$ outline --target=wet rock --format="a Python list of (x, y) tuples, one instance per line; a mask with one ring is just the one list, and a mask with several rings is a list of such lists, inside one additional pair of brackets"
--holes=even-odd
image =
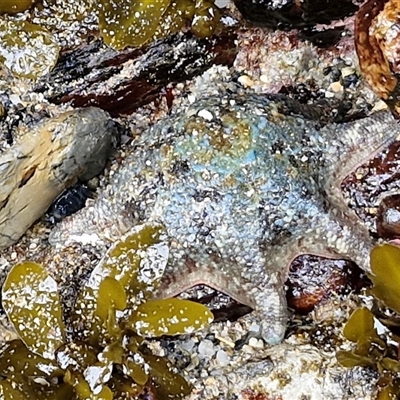
[(53, 203), (50, 208), (49, 214), (49, 218), (48, 218), (51, 223), (59, 222), (66, 217), (73, 214), (78, 211), (84, 207), (88, 198), (93, 198), (93, 193), (86, 185), (78, 184), (70, 188), (69, 188), (58, 197)]
[(377, 228), (378, 234), (383, 237), (388, 238), (400, 238), (400, 194), (385, 197), (380, 204), (378, 209)]
[(361, 70), (365, 78), (377, 95), (387, 102), (392, 111), (399, 116), (400, 114), (400, 86), (399, 82), (400, 74), (400, 3), (396, 0), (369, 0), (362, 6), (357, 14), (355, 24), (355, 42)]
[(359, 6), (351, 0), (305, 0), (301, 2), (293, 0), (255, 0), (251, 1), (247, 0), (234, 0), (235, 4), (246, 20), (258, 26), (287, 30), (286, 29), (311, 27), (317, 24), (329, 24), (331, 21), (341, 19), (355, 13)]
[(156, 41), (144, 49), (130, 49), (119, 51), (107, 48), (98, 40), (63, 54), (54, 70), (36, 86), (36, 91), (43, 92), (48, 100), (57, 104), (70, 102), (75, 107), (97, 106), (107, 111), (113, 116), (130, 114), (139, 107), (149, 103), (158, 97), (163, 88), (170, 83), (182, 82), (195, 76), (199, 75), (214, 64), (232, 66), (237, 52), (235, 41), (237, 35), (227, 31), (214, 38), (200, 39), (189, 33), (179, 33), (167, 38)]
[(287, 283), (288, 287), (287, 298), (289, 306), (299, 313), (305, 314), (311, 311), (322, 302), (327, 300), (335, 293), (343, 293), (347, 290), (356, 289), (364, 284), (361, 277), (362, 272), (355, 264), (348, 261), (340, 260), (323, 259), (315, 256), (307, 255), (297, 258), (291, 265)]
[(111, 147), (112, 137), (118, 130), (117, 126), (104, 111), (94, 108), (88, 108), (65, 113), (51, 119), (47, 119), (27, 133), (21, 142), (2, 154), (0, 160), (0, 248), (4, 248), (16, 242), (23, 234), (29, 226), (44, 214), (54, 199), (64, 190), (78, 179), (87, 180), (99, 173), (103, 168)]

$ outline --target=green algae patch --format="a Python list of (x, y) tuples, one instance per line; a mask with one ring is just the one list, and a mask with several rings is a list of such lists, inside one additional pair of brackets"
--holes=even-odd
[(0, 23), (0, 62), (15, 76), (21, 78), (26, 78), (34, 80), (50, 72), (55, 65), (59, 55), (59, 47), (52, 34), (42, 27), (28, 22), (20, 21), (10, 21), (2, 20)]
[(54, 384), (51, 389), (47, 389), (42, 386), (27, 379), (24, 380), (20, 381), (11, 380), (7, 381), (6, 380), (0, 381), (0, 398), (6, 400), (47, 400), (74, 399), (74, 394), (72, 388), (66, 384)]
[(99, 28), (104, 40), (106, 44), (114, 48), (119, 49), (128, 46), (140, 46), (150, 40), (160, 23), (160, 19), (170, 4), (170, 0), (137, 1), (125, 0), (103, 0), (100, 7), (99, 22)]
[(371, 253), (371, 268), (373, 275), (370, 276), (373, 286), (371, 290), (372, 294), (383, 302), (388, 307), (400, 314), (400, 248), (390, 244), (375, 246)]
[(378, 334), (374, 325), (374, 317), (371, 311), (364, 307), (355, 310), (344, 327), (343, 334), (347, 339), (357, 344), (355, 349), (351, 351), (339, 351), (337, 354), (338, 361), (345, 367), (363, 366), (374, 366), (382, 356), (382, 350), (386, 348), (385, 342), (379, 338)]
[(138, 334), (148, 337), (157, 337), (163, 335), (175, 335), (191, 333), (195, 330), (201, 329), (209, 325), (213, 320), (213, 315), (205, 306), (186, 300), (171, 298), (172, 299), (155, 300), (151, 300), (144, 303), (139, 306), (134, 315), (130, 318), (128, 322)]
[(38, 378), (46, 382), (51, 381), (55, 382), (60, 377), (62, 377), (63, 372), (54, 361), (51, 361), (29, 351), (25, 345), (21, 340), (14, 340), (8, 344), (6, 349), (2, 351), (0, 358), (0, 368), (3, 376), (7, 380), (0, 380), (0, 398), (7, 400), (10, 399), (33, 399), (55, 400), (65, 398), (69, 398), (73, 395), (72, 388), (63, 383), (44, 386), (35, 382), (34, 379)]
[(144, 1), (128, 0), (101, 0), (99, 7), (99, 29), (105, 43), (116, 49), (122, 49), (129, 46), (139, 47), (155, 39), (165, 37), (180, 30), (186, 25), (190, 26), (194, 34), (202, 38), (211, 36), (219, 24), (220, 14), (214, 3), (201, 0), (148, 0)]
[(6, 312), (22, 340), (30, 351), (43, 357), (49, 359), (54, 359), (55, 350), (64, 342), (64, 328), (57, 284), (47, 273), (41, 265), (31, 262), (26, 262), (21, 264), (14, 266), (8, 275), (3, 287), (2, 298), (3, 306)]
[(205, 326), (213, 320), (210, 311), (198, 304), (179, 299), (149, 300), (154, 289), (158, 286), (168, 260), (168, 248), (165, 240), (163, 227), (146, 224), (135, 228), (111, 247), (92, 273), (77, 299), (75, 309), (66, 326), (62, 322), (61, 306), (56, 283), (41, 265), (30, 261), (14, 266), (8, 275), (2, 291), (3, 305), (8, 317), (15, 327), (21, 339), (9, 342), (0, 354), (0, 366), (4, 380), (0, 380), (0, 396), (5, 399), (55, 400), (60, 398), (102, 400), (110, 400), (122, 398), (140, 398), (150, 390), (157, 398), (182, 399), (191, 392), (191, 387), (179, 374), (175, 373), (167, 361), (152, 354), (144, 338), (192, 332)]
[(163, 15), (154, 33), (153, 39), (163, 38), (169, 36), (174, 33), (179, 31), (192, 20), (194, 15), (195, 9), (195, 3), (191, 1), (185, 0), (177, 0), (171, 2), (166, 10)]
[[(110, 331), (114, 314), (116, 310), (123, 311), (127, 304), (132, 308), (146, 299), (149, 294), (153, 292), (164, 272), (168, 257), (168, 248), (166, 243), (161, 237), (163, 228), (153, 225), (143, 225), (121, 238), (121, 240), (114, 244), (93, 271), (88, 281), (81, 291), (72, 317), (74, 326), (78, 329), (84, 327), (83, 336), (93, 344), (106, 337)], [(112, 296), (108, 295), (108, 290), (112, 290)], [(82, 325), (82, 316), (86, 317)]]
[(397, 378), (400, 371), (400, 363), (397, 356), (397, 346), (393, 345), (395, 336), (390, 336), (379, 335), (375, 325), (376, 318), (371, 311), (363, 307), (354, 311), (346, 324), (343, 332), (345, 337), (349, 340), (354, 343), (353, 349), (349, 351), (339, 350), (336, 355), (337, 359), (342, 366), (350, 368), (358, 366), (361, 367), (366, 367), (377, 370), (380, 375), (377, 385), (376, 400), (382, 400), (398, 398), (400, 394), (400, 380)]
[[(2, 354), (0, 360), (0, 367), (2, 374), (11, 375), (14, 379), (18, 375), (36, 377), (40, 376), (44, 373), (49, 376), (54, 377), (62, 374), (55, 361), (50, 361), (28, 350), (28, 349), (22, 340), (12, 340)], [(45, 369), (41, 367), (46, 366)]]
[[(360, 366), (375, 369), (379, 374), (376, 391), (376, 400), (385, 400), (399, 398), (400, 394), (400, 363), (398, 350), (400, 339), (398, 335), (400, 327), (400, 297), (399, 293), (400, 277), (400, 248), (390, 244), (384, 244), (375, 246), (371, 253), (371, 269), (372, 273), (369, 277), (372, 283), (370, 292), (374, 297), (374, 306), (372, 311), (364, 307), (355, 310), (347, 322), (343, 330), (343, 334), (346, 339), (354, 343), (352, 350), (348, 351), (338, 351), (336, 355), (340, 364), (346, 367)], [(378, 333), (377, 326), (382, 327)]]
[(114, 309), (119, 310), (124, 310), (127, 304), (126, 299), (126, 295), (124, 290), (122, 286), (118, 281), (113, 278), (109, 277), (105, 277), (105, 279), (100, 283), (95, 313), (102, 321), (106, 321), (109, 315), (110, 310)]
[(220, 15), (219, 11), (214, 5), (214, 4), (208, 1), (197, 1), (196, 4), (196, 10), (192, 21), (191, 28), (192, 32), (198, 37), (203, 38), (210, 37), (214, 33), (217, 26), (217, 21), (219, 21)]
[(374, 317), (371, 311), (364, 307), (355, 310), (349, 319), (343, 331), (343, 335), (349, 340), (353, 342), (357, 342), (357, 341), (362, 335), (366, 335), (367, 337), (376, 338), (378, 337), (374, 325)]
[(76, 395), (76, 399), (85, 400), (113, 400), (114, 396), (110, 388), (102, 385), (96, 390), (96, 385), (94, 390), (92, 389), (90, 384), (81, 373), (77, 372), (68, 371), (65, 377), (65, 381), (73, 387), (75, 391)]
[(1, 0), (0, 5), (0, 14), (5, 13), (14, 14), (25, 11), (31, 7), (33, 3), (33, 0)]
[(160, 399), (169, 399), (170, 393), (175, 393), (177, 398), (183, 398), (190, 394), (190, 388), (182, 376), (176, 374), (171, 371), (170, 365), (165, 359), (150, 354), (146, 356), (146, 360), (150, 368), (151, 373), (153, 382), (160, 397)]

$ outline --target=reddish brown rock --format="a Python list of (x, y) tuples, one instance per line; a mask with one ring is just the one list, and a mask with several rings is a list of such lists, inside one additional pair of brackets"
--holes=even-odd
[(400, 115), (400, 87), (399, 83), (400, 71), (400, 2), (397, 0), (369, 0), (362, 6), (357, 14), (355, 24), (355, 42), (361, 70), (365, 78), (379, 97), (386, 101), (389, 106), (395, 114)]
[(168, 84), (182, 82), (200, 74), (215, 64), (231, 66), (237, 53), (235, 41), (237, 35), (227, 30), (216, 37), (201, 40), (190, 33), (178, 33), (167, 38), (159, 40), (142, 49), (129, 49), (118, 51), (108, 48), (99, 40), (69, 51), (62, 54), (54, 70), (45, 78), (38, 82), (35, 90), (43, 93), (48, 100), (56, 104), (70, 103), (75, 107), (95, 106), (107, 111), (113, 116), (130, 114), (139, 107), (149, 103), (159, 97), (160, 93)]
[(400, 237), (400, 194), (385, 197), (381, 202), (378, 211), (377, 226), (377, 230), (379, 235), (385, 238), (395, 239)]
[(258, 26), (282, 29), (286, 29), (310, 27), (319, 24), (329, 24), (331, 21), (341, 19), (353, 14), (357, 11), (358, 7), (357, 1), (347, 0), (305, 0), (301, 1), (291, 0), (257, 0), (253, 1), (245, 0), (234, 0), (235, 4), (246, 20)]
[(361, 276), (362, 272), (356, 265), (348, 261), (325, 259), (310, 255), (306, 255), (298, 258), (292, 263), (287, 283), (288, 287), (287, 297), (289, 306), (299, 313), (305, 314), (311, 311), (320, 303), (327, 300), (335, 293), (342, 293), (350, 289), (359, 287), (362, 283)]

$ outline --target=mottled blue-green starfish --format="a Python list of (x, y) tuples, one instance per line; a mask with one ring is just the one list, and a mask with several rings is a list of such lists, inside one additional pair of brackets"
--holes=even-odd
[(383, 112), (354, 122), (342, 124), (323, 124), (312, 117), (312, 109), (284, 98), (263, 95), (226, 93), (217, 98), (212, 97), (195, 102), (189, 109), (161, 121), (134, 141), (131, 153), (94, 204), (58, 226), (49, 238), (51, 242), (115, 239), (134, 225), (152, 221), (164, 224), (169, 243), (170, 254), (167, 271), (156, 296), (171, 296), (199, 283), (211, 286), (252, 307), (259, 321), (263, 338), (270, 344), (278, 343), (284, 336), (287, 317), (284, 287), (291, 261), (300, 254), (316, 254), (328, 257), (351, 259), (365, 270), (369, 270), (369, 253), (373, 244), (368, 231), (346, 204), (340, 190), (340, 182), (362, 162), (391, 142), (400, 134), (400, 126), (389, 113)]

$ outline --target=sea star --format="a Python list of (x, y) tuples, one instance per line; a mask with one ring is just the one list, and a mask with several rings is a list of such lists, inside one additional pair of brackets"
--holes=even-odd
[(155, 295), (164, 297), (176, 294), (199, 283), (208, 285), (253, 308), (261, 327), (262, 336), (267, 343), (275, 344), (282, 340), (286, 328), (287, 314), (284, 287), (291, 261), (300, 254), (317, 254), (328, 257), (351, 259), (365, 270), (369, 271), (369, 253), (373, 245), (368, 230), (347, 206), (340, 191), (340, 182), (362, 162), (394, 140), (400, 132), (400, 127), (389, 113), (383, 112), (354, 122), (342, 124), (325, 124), (315, 119), (315, 108), (301, 105), (284, 97), (227, 92), (223, 95), (197, 101), (185, 111), (165, 119), (145, 132), (134, 142), (132, 153), (126, 158), (110, 184), (93, 204), (71, 218), (64, 221), (51, 233), (51, 243), (88, 239), (117, 238), (132, 226), (151, 221), (163, 224), (169, 239), (170, 255), (162, 286)]

